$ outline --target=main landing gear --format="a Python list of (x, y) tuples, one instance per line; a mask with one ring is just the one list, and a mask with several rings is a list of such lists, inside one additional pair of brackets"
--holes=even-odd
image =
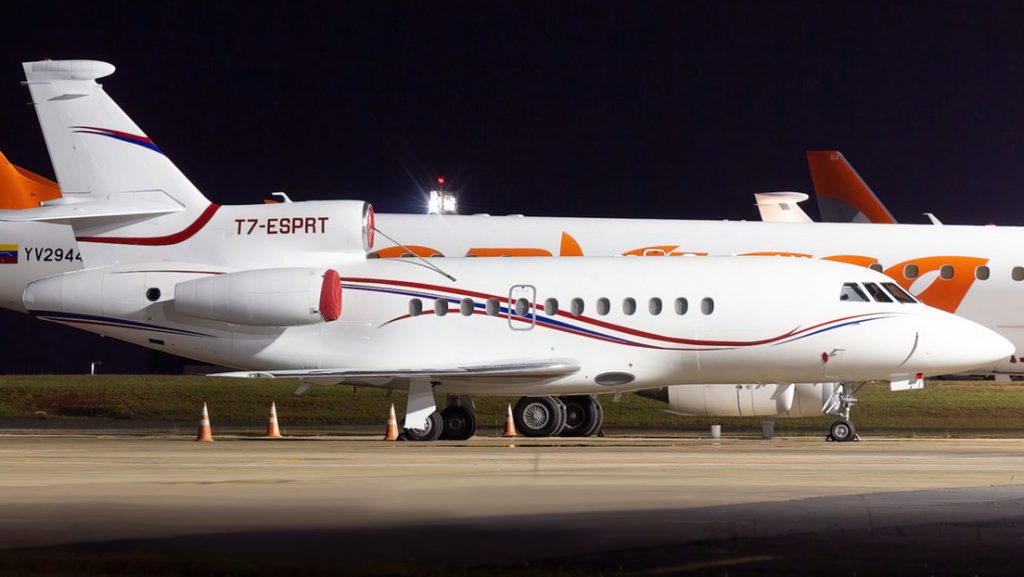
[(477, 424), (475, 413), (471, 410), (465, 407), (457, 405), (451, 405), (446, 408), (440, 413), (443, 426), (441, 438), (448, 440), (466, 440), (473, 436), (475, 432)]
[(566, 437), (588, 437), (598, 433), (603, 423), (603, 407), (594, 397), (587, 395), (565, 397), (562, 399), (566, 409), (566, 424), (560, 435)]
[(851, 383), (841, 382), (825, 404), (823, 413), (840, 417), (840, 419), (832, 423), (829, 434), (826, 438), (827, 441), (841, 442), (860, 441), (854, 424), (849, 420), (851, 410), (857, 400), (855, 395), (856, 391)]
[(448, 398), (449, 404), (445, 409), (431, 413), (423, 429), (404, 428), (405, 438), (411, 441), (459, 440), (467, 440), (475, 434), (478, 421), (472, 408), (472, 401), (467, 397), (453, 396)]
[(443, 425), (442, 416), (439, 412), (435, 411), (429, 415), (423, 428), (405, 428), (403, 420), (403, 430), (405, 438), (410, 441), (434, 441), (439, 439), (443, 432)]
[[(589, 395), (577, 395), (561, 397), (550, 396), (522, 397), (513, 408), (513, 419), (518, 433), (526, 437), (588, 437), (599, 433), (603, 422), (603, 409), (597, 399)], [(450, 396), (445, 410), (432, 412), (422, 429), (404, 428), (404, 437), (409, 441), (467, 440), (475, 434), (477, 422), (472, 402), (467, 396)]]
[(574, 437), (584, 437), (594, 435), (600, 431), (603, 420), (603, 410), (600, 404), (593, 396), (586, 395), (560, 397), (547, 396), (539, 397), (522, 397), (513, 408), (513, 418), (518, 432), (525, 437), (551, 437), (555, 436)]

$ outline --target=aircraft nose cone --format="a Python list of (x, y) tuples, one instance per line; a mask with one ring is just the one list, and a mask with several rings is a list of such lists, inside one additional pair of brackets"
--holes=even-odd
[(1002, 335), (967, 319), (946, 313), (939, 313), (920, 330), (920, 341), (918, 349), (908, 362), (908, 368), (921, 371), (927, 374), (942, 374), (957, 373), (977, 369), (989, 371), (995, 363), (1015, 353), (1015, 346)]

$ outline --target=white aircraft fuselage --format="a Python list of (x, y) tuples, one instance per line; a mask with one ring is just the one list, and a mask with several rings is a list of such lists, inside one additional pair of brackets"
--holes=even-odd
[(683, 383), (776, 383), (904, 379), (976, 368), (1011, 354), (1010, 344), (998, 335), (964, 319), (915, 303), (840, 300), (844, 283), (889, 282), (882, 274), (842, 264), (766, 258), (637, 259), (617, 258), (559, 259), (454, 259), (443, 263), (454, 282), (410, 259), (337, 262), (333, 267), (340, 275), (342, 307), (337, 319), (326, 323), (316, 315), (325, 268), (287, 268), (237, 272), (206, 265), (167, 262), (106, 267), (47, 277), (28, 284), (24, 306), (38, 317), (202, 361), (283, 376), (297, 370), (310, 380), (397, 387), (407, 383), (395, 367), (513, 366), (534, 359), (577, 368), (552, 377), (476, 378), (471, 374), (435, 378), (438, 391), (469, 394), (575, 394), (636, 390)]

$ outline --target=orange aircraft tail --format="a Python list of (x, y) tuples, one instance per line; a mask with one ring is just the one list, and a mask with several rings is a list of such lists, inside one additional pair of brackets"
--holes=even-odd
[(822, 222), (851, 222), (896, 223), (894, 218), (855, 170), (839, 151), (807, 151), (807, 158), (821, 216)]
[(61, 194), (58, 184), (46, 178), (14, 165), (10, 163), (4, 155), (0, 152), (0, 210), (35, 208), (39, 206), (41, 202), (60, 198)]

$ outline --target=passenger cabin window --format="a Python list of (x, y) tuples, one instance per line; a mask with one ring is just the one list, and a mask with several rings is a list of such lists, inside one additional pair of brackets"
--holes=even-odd
[(841, 291), (840, 300), (842, 301), (865, 302), (870, 302), (868, 297), (858, 285), (859, 284), (851, 282), (849, 283), (844, 283)]
[(662, 310), (662, 302), (660, 298), (655, 297), (650, 299), (649, 300), (648, 308), (650, 314), (654, 316), (660, 315)]
[(491, 298), (486, 301), (485, 309), (488, 316), (498, 316), (500, 312), (500, 303), (498, 299), (494, 298)]
[(889, 303), (893, 302), (891, 297), (886, 293), (877, 285), (874, 283), (864, 283), (864, 286), (875, 301)]
[(877, 272), (882, 272), (883, 268), (881, 264), (876, 262), (871, 264), (870, 264), (868, 268)]
[(1017, 266), (1012, 269), (1011, 276), (1014, 281), (1020, 281), (1024, 280), (1024, 267)]
[(418, 316), (422, 313), (423, 305), (422, 301), (418, 298), (414, 298), (409, 301), (409, 314), (414, 317)]
[(448, 312), (448, 301), (443, 299), (436, 299), (434, 302), (434, 311), (437, 316), (445, 316)]
[(515, 311), (516, 315), (521, 316), (526, 316), (529, 312), (530, 307), (529, 302), (526, 298), (518, 298), (515, 303)]
[(705, 315), (709, 315), (713, 313), (715, 308), (715, 304), (713, 299), (709, 297), (704, 297), (701, 302), (701, 312)]
[(571, 314), (575, 316), (582, 316), (585, 310), (584, 301), (580, 298), (573, 298), (570, 305)]
[(916, 299), (897, 284), (892, 282), (881, 283), (895, 299), (901, 303), (908, 304), (917, 303)]
[(951, 265), (944, 265), (940, 267), (940, 277), (944, 280), (949, 280), (953, 278), (954, 274), (954, 267)]
[(913, 264), (905, 265), (903, 275), (908, 279), (913, 279), (917, 278), (919, 274), (919, 270), (917, 265)]
[(553, 298), (547, 298), (544, 305), (545, 312), (547, 316), (557, 316), (559, 309), (559, 304), (557, 299)]
[(475, 305), (474, 301), (469, 298), (463, 298), (460, 303), (460, 311), (463, 316), (470, 316), (474, 313)]
[(688, 300), (685, 298), (677, 298), (674, 303), (674, 307), (676, 315), (685, 315), (688, 311)]
[(598, 299), (597, 304), (597, 313), (600, 315), (607, 315), (610, 311), (610, 303), (609, 299), (603, 297)]
[(623, 313), (628, 316), (635, 314), (637, 307), (636, 300), (630, 297), (623, 300), (622, 307)]
[(990, 270), (988, 266), (982, 265), (975, 268), (975, 275), (978, 280), (988, 280), (990, 276)]

